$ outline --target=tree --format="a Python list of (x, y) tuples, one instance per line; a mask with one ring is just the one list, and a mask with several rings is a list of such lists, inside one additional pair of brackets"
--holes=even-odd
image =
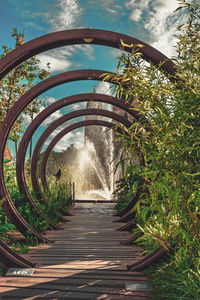
[[(42, 80), (46, 78), (50, 73), (46, 70), (39, 68), (39, 61), (36, 57), (32, 57), (25, 62), (21, 64), (8, 74), (0, 83), (0, 124), (4, 118), (9, 110), (16, 101), (18, 101), (21, 96), (32, 87), (33, 87), (38, 80)], [(29, 115), (33, 120), (33, 115), (39, 111), (39, 101), (37, 97), (24, 111), (19, 117), (13, 126), (9, 136), (9, 139), (15, 143), (15, 149), (17, 155), (17, 144), (20, 138), (23, 131), (22, 125), (24, 116)], [(24, 42), (24, 34), (18, 33), (15, 27), (11, 35), (15, 40), (15, 48), (21, 46)], [(2, 46), (3, 51), (0, 57), (1, 58), (8, 54), (12, 49), (6, 46)], [(47, 69), (49, 66), (47, 63)]]

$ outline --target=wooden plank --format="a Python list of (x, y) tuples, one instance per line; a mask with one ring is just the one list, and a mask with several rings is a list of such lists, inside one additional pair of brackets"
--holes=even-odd
[[(6, 291), (7, 292), (9, 288), (4, 288), (6, 289), (2, 290), (1, 299), (14, 300), (21, 299), (26, 299), (30, 300), (35, 299), (54, 299), (52, 300), (59, 299), (59, 300), (66, 299), (72, 299), (79, 300), (83, 299), (90, 300), (98, 299), (115, 300), (145, 300), (144, 296), (140, 294), (141, 295), (135, 294), (134, 296), (127, 293), (124, 295), (119, 295), (121, 294), (116, 295), (103, 293), (92, 292), (88, 293), (88, 292), (82, 289), (81, 291), (74, 292), (64, 291), (66, 292), (56, 291), (51, 291), (43, 289), (34, 289), (28, 288), (24, 289), (12, 289), (9, 294), (6, 295)], [(147, 295), (146, 298), (147, 300)], [(23, 298), (22, 297), (23, 294)]]
[(113, 222), (117, 217), (113, 217), (114, 211), (112, 204), (86, 204), (77, 204), (72, 210), (73, 216), (66, 216), (72, 222), (64, 223), (64, 231), (48, 231), (45, 237), (55, 240), (54, 245), (40, 245), (37, 247), (31, 247), (31, 251), (23, 257), (28, 259), (39, 262), (32, 277), (4, 277), (0, 278), (0, 288), (1, 292), (0, 299), (38, 299), (42, 298), (49, 299), (122, 299), (144, 300), (150, 298), (150, 293), (142, 291), (132, 292), (125, 289), (127, 283), (143, 287), (142, 283), (148, 282), (148, 278), (140, 272), (135, 272), (126, 270), (126, 265), (130, 262), (137, 262), (141, 257), (141, 248), (134, 246), (124, 246), (119, 243), (130, 238), (130, 233), (117, 231), (118, 224)]

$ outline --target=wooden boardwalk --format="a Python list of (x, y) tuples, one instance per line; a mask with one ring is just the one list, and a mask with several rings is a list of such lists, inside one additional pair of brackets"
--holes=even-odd
[(51, 245), (43, 245), (32, 248), (30, 252), (23, 257), (38, 262), (34, 274), (30, 277), (0, 277), (0, 299), (89, 299), (126, 299), (145, 300), (150, 298), (148, 290), (148, 282), (146, 277), (140, 272), (127, 271), (126, 265), (135, 261), (141, 258), (141, 248), (134, 246), (121, 246), (119, 242), (127, 239), (131, 236), (126, 232), (115, 231), (121, 224), (112, 222), (118, 217), (112, 217), (115, 211), (113, 204), (106, 204), (80, 203), (75, 205), (72, 211), (73, 216), (67, 217), (71, 222), (66, 222), (64, 225), (65, 230), (47, 232), (47, 237), (56, 241)]

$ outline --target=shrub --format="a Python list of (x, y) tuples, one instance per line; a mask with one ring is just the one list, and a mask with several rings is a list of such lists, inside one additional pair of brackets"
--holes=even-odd
[[(175, 60), (176, 70), (175, 76), (169, 76), (162, 69), (162, 65), (156, 67), (141, 60), (140, 45), (132, 47), (132, 55), (127, 56), (124, 54), (120, 57), (118, 75), (112, 75), (112, 79), (116, 84), (114, 88), (118, 96), (132, 102), (132, 106), (140, 113), (141, 118), (128, 129), (129, 137), (125, 132), (121, 134), (122, 145), (127, 158), (126, 162), (127, 168), (136, 151), (141, 162), (134, 171), (139, 181), (138, 188), (142, 189), (139, 199), (135, 206), (138, 229), (143, 231), (144, 235), (138, 239), (138, 243), (146, 247), (147, 251), (152, 251), (160, 244), (167, 250), (171, 250), (170, 259), (155, 268), (148, 269), (154, 284), (155, 299), (199, 299), (200, 291), (198, 287), (198, 282), (200, 278), (200, 263), (198, 250), (200, 245), (200, 212), (199, 208), (200, 198), (200, 120), (199, 105), (200, 83), (200, 35), (200, 8), (194, 0), (189, 2), (179, 1), (183, 5), (177, 10), (186, 9), (188, 16), (188, 23), (178, 28), (177, 56)], [(134, 194), (125, 177), (123, 184), (124, 199), (132, 193), (133, 198)], [(149, 120), (142, 129), (140, 121)]]

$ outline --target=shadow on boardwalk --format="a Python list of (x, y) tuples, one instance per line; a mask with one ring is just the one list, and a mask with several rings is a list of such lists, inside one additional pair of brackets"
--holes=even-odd
[[(126, 232), (115, 231), (120, 225), (112, 222), (117, 218), (113, 216), (114, 212), (114, 208), (113, 204), (82, 204), (78, 203), (73, 209), (73, 216), (67, 217), (71, 222), (65, 223), (65, 231), (51, 231), (46, 234), (48, 238), (55, 240), (54, 245), (43, 245), (32, 248), (30, 252), (24, 257), (38, 263), (33, 276), (29, 277), (4, 277), (0, 278), (0, 299), (120, 299), (129, 299), (142, 300), (149, 299), (149, 292), (145, 290), (147, 279), (141, 272), (126, 271), (126, 265), (140, 259), (140, 248), (135, 246), (122, 246), (119, 242), (129, 238), (129, 234)], [(137, 291), (129, 291), (130, 286), (137, 287)]]

